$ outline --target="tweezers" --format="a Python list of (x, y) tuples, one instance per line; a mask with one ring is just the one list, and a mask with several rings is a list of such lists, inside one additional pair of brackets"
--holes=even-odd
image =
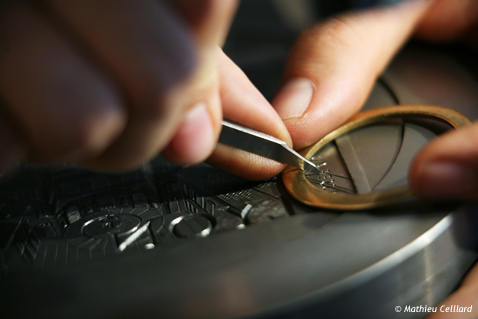
[(288, 146), (286, 142), (272, 136), (237, 124), (226, 121), (222, 121), (222, 130), (219, 138), (219, 142), (237, 148), (283, 163), (305, 170), (311, 170), (318, 174), (321, 173), (320, 169), (314, 164)]

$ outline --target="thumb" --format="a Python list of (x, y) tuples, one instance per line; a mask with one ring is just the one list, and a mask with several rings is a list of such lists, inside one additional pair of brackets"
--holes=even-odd
[(408, 1), (396, 7), (390, 7), (346, 14), (330, 20), (305, 32), (294, 46), (285, 69), (284, 85), (272, 103), (276, 110), (283, 120), (292, 137), (294, 148), (300, 149), (313, 143), (342, 123), (363, 105), (377, 77), (382, 71), (394, 54), (409, 36), (428, 6), (428, 1)]

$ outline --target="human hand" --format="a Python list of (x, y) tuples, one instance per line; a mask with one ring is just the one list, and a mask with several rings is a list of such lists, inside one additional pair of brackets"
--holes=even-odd
[[(284, 121), (292, 137), (295, 148), (302, 148), (311, 144), (346, 120), (349, 116), (360, 108), (366, 99), (375, 81), (398, 49), (413, 34), (426, 39), (437, 41), (465, 39), (469, 41), (476, 38), (472, 31), (478, 20), (478, 2), (471, 0), (454, 1), (446, 0), (424, 1), (406, 1), (399, 6), (345, 14), (310, 29), (303, 34), (294, 46), (286, 68), (283, 87), (272, 103)], [(411, 166), (410, 175), (410, 184), (413, 191), (419, 196), (433, 198), (478, 198), (478, 124), (467, 128), (451, 132), (433, 141), (418, 154)]]
[[(221, 101), (224, 118), (253, 129), (277, 137), (292, 146), (291, 138), (285, 126), (271, 105), (250, 81), (247, 76), (218, 48), (218, 68), (220, 83), (219, 97)], [(276, 175), (284, 169), (284, 164), (223, 144), (217, 144), (215, 150), (206, 162), (234, 175), (251, 180), (262, 180)], [(184, 157), (181, 153), (189, 148), (183, 143), (189, 143), (186, 137), (181, 141), (177, 141), (177, 135), (163, 153), (165, 157), (175, 162), (180, 162)]]
[[(183, 0), (101, 1), (72, 1), (46, 0), (41, 2), (19, 1), (1, 1), (0, 10), (0, 135), (1, 146), (0, 171), (4, 171), (18, 160), (26, 159), (43, 163), (73, 162), (104, 170), (118, 170), (134, 168), (165, 149), (165, 156), (179, 164), (197, 163), (208, 157), (214, 149), (221, 126), (222, 106), (219, 89), (218, 55), (223, 54), (216, 48), (223, 40), (235, 7), (235, 1), (211, 0), (187, 1)], [(282, 167), (277, 164), (273, 170), (258, 163), (255, 167), (266, 175), (279, 172)], [(242, 89), (257, 96), (254, 87), (242, 79)], [(280, 134), (287, 140), (288, 133), (282, 125)], [(242, 103), (232, 100), (229, 104), (234, 107)], [(230, 77), (229, 86), (234, 86), (235, 79)], [(277, 130), (269, 127), (269, 132), (277, 135)], [(221, 58), (222, 63), (232, 64), (227, 59)], [(249, 125), (247, 115), (242, 124)], [(225, 111), (234, 113), (226, 104)], [(268, 112), (271, 117), (279, 118), (272, 112)], [(259, 129), (265, 125), (259, 124), (254, 128)], [(220, 88), (227, 91), (228, 84)]]
[[(314, 27), (303, 34), (294, 46), (286, 68), (283, 87), (272, 103), (286, 124), (296, 148), (302, 148), (314, 142), (339, 125), (360, 108), (368, 96), (373, 84), (395, 53), (412, 34), (426, 39), (435, 41), (458, 40), (471, 41), (477, 39), (473, 31), (478, 22), (478, 0), (445, 0), (423, 1), (418, 0), (402, 4), (395, 7), (346, 14)], [(410, 185), (415, 194), (429, 198), (451, 198), (478, 199), (478, 123), (468, 127), (445, 134), (432, 141), (414, 159), (410, 171)], [(478, 265), (470, 272), (458, 290), (445, 300), (442, 304), (478, 307)], [(476, 313), (437, 313), (430, 315), (431, 319), (460, 317), (467, 314), (476, 319)]]

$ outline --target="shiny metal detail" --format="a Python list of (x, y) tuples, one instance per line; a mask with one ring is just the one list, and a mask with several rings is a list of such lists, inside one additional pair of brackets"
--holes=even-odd
[(185, 215), (187, 216), (182, 216), (175, 219), (171, 222), (170, 227), (172, 233), (179, 237), (185, 238), (196, 237), (204, 237), (208, 236), (211, 232), (212, 228), (212, 224), (206, 217), (198, 215)]
[[(150, 222), (149, 221), (146, 223), (141, 227), (135, 231), (121, 243), (118, 247), (120, 251), (124, 251), (127, 247), (137, 240), (141, 235), (147, 231), (149, 226), (150, 226)], [(154, 244), (150, 243), (149, 243), (144, 246), (148, 249), (154, 248)]]
[(267, 158), (299, 168), (313, 171), (319, 173), (318, 167), (313, 163), (289, 147), (286, 142), (264, 133), (236, 124), (225, 121), (222, 121), (222, 130), (219, 138), (219, 142), (225, 144), (263, 156)]

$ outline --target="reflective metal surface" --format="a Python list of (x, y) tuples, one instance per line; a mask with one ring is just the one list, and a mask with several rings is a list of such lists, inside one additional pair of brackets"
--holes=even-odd
[(222, 130), (219, 138), (219, 142), (269, 158), (282, 163), (288, 164), (301, 170), (306, 169), (313, 171), (319, 174), (320, 172), (318, 168), (311, 162), (295, 151), (283, 141), (267, 134), (236, 124), (226, 121), (222, 121)]

